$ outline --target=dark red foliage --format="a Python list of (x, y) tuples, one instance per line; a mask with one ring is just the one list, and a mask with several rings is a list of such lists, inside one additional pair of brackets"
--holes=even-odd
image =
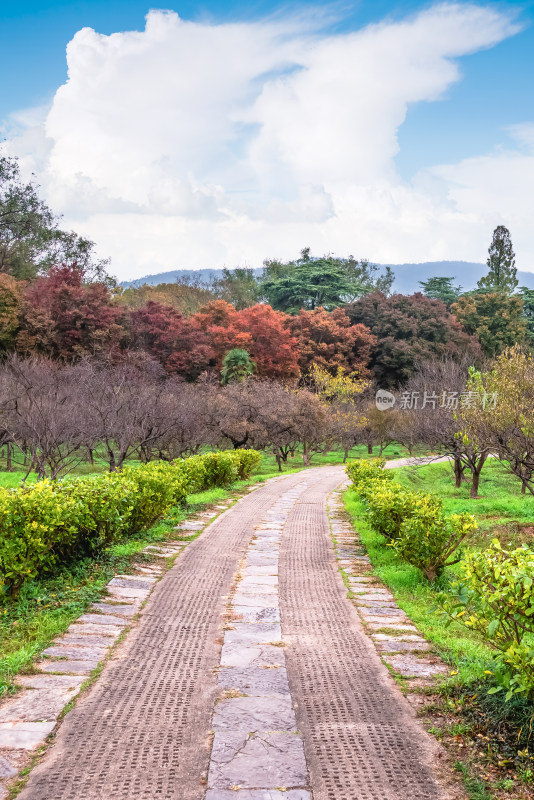
[(84, 356), (97, 356), (111, 351), (118, 346), (125, 333), (121, 321), (124, 312), (114, 304), (109, 288), (103, 283), (96, 282), (84, 284), (84, 271), (74, 266), (52, 267), (47, 275), (39, 278), (27, 287), (24, 297), (23, 317), (16, 347), (22, 353), (41, 353), (59, 360), (72, 361)]
[(371, 365), (378, 383), (384, 387), (397, 385), (407, 380), (413, 373), (416, 362), (445, 357), (459, 359), (468, 354), (474, 362), (482, 353), (477, 339), (467, 334), (455, 317), (450, 314), (442, 301), (430, 299), (418, 292), (410, 296), (394, 295), (387, 297), (378, 291), (363, 297), (345, 308), (352, 323), (365, 325), (377, 339), (371, 355)]
[(193, 318), (186, 318), (173, 308), (149, 301), (145, 306), (130, 313), (132, 343), (134, 347), (144, 350), (159, 361), (168, 373), (178, 375), (192, 381), (214, 364), (215, 354), (205, 333)]

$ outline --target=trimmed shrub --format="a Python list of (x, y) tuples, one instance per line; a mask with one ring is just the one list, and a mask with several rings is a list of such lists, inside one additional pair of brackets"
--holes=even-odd
[(434, 581), (442, 572), (445, 567), (457, 563), (461, 557), (454, 557), (461, 545), (477, 528), (477, 522), (472, 514), (452, 514), (446, 517), (432, 495), (422, 495), (416, 501), (408, 516), (401, 524), (398, 538), (394, 543), (395, 548), (404, 560), (420, 569), (429, 581)]
[(494, 674), (494, 679), (498, 685), (492, 688), (489, 693), (495, 693), (504, 690), (506, 701), (517, 693), (534, 699), (534, 553), (525, 545), (513, 550), (505, 550), (498, 540), (494, 540), (489, 548), (480, 552), (468, 552), (460, 564), (461, 578), (452, 585), (452, 591), (438, 595), (438, 603), (450, 621), (456, 621), (477, 632), (494, 648), (500, 652), (500, 659)]
[(63, 550), (75, 542), (82, 518), (83, 504), (66, 493), (58, 494), (55, 486), (45, 479), (29, 487), (21, 488), (15, 491), (0, 489), (0, 591), (5, 595), (16, 596), (24, 582), (45, 572), (51, 571), (58, 559), (58, 551)]
[(207, 483), (207, 474), (205, 457), (200, 455), (196, 455), (183, 460), (177, 460), (172, 463), (182, 467), (187, 478), (190, 493), (198, 493), (208, 488)]
[(232, 454), (236, 462), (238, 471), (238, 479), (243, 480), (248, 479), (252, 473), (261, 463), (261, 454), (255, 450), (242, 450), (235, 450)]
[[(66, 560), (74, 555), (92, 553), (111, 545), (128, 532), (134, 507), (138, 501), (137, 484), (121, 472), (115, 472), (90, 476), (83, 479), (73, 479), (65, 480), (55, 485), (54, 489), (57, 496), (65, 495), (72, 498), (77, 505), (78, 515), (78, 527), (75, 542), (68, 553), (62, 551), (62, 560)], [(57, 546), (54, 551), (60, 552)]]
[(34, 485), (13, 490), (0, 489), (0, 595), (15, 596), (25, 581), (51, 571), (57, 564), (67, 562), (84, 555), (93, 554), (126, 536), (132, 536), (151, 526), (174, 505), (184, 504), (188, 494), (217, 486), (228, 486), (238, 478), (247, 478), (262, 457), (255, 451), (227, 451), (196, 456), (190, 459), (171, 462), (158, 461), (138, 466), (124, 466), (123, 471), (55, 482), (42, 481)]
[(173, 504), (173, 489), (171, 475), (171, 465), (160, 462), (151, 462), (141, 466), (127, 466), (123, 468), (122, 475), (134, 484), (135, 496), (135, 501), (128, 522), (127, 534), (133, 535), (144, 529), (148, 528), (170, 509)]
[(208, 453), (202, 456), (205, 472), (204, 483), (202, 487), (203, 490), (213, 487), (225, 487), (236, 481), (238, 477), (238, 470), (237, 461), (233, 454), (233, 451), (223, 451), (219, 452)]
[(367, 499), (372, 496), (377, 487), (381, 487), (385, 489), (393, 483), (393, 476), (391, 470), (385, 470), (385, 459), (381, 458), (367, 460), (360, 460), (349, 463), (346, 468), (346, 472), (352, 482), (352, 486), (363, 499)]
[(373, 527), (388, 539), (396, 539), (400, 533), (402, 523), (422, 505), (438, 514), (442, 509), (442, 504), (438, 497), (408, 491), (399, 484), (392, 482), (385, 484), (381, 481), (367, 486), (364, 495), (368, 518)]

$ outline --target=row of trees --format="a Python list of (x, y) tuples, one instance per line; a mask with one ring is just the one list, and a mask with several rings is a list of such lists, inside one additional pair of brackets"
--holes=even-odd
[(117, 365), (85, 359), (68, 366), (52, 360), (8, 358), (0, 370), (0, 441), (8, 469), (16, 466), (55, 478), (97, 455), (114, 471), (132, 456), (147, 461), (156, 458), (167, 460), (194, 454), (204, 446), (267, 449), (275, 454), (280, 467), (298, 448), (307, 464), (314, 454), (341, 448), (347, 457), (352, 447), (362, 443), (379, 452), (395, 440), (411, 452), (419, 445), (437, 453), (450, 455), (457, 486), (470, 476), (472, 497), (477, 497), (481, 472), (490, 454), (497, 454), (522, 483), (522, 491), (534, 492), (534, 365), (530, 356), (515, 347), (502, 354), (486, 372), (477, 371), (465, 360), (459, 363), (450, 359), (421, 362), (405, 386), (393, 410), (381, 411), (375, 405), (375, 384), (356, 378), (340, 368), (335, 376), (317, 365), (312, 369), (308, 386), (295, 389), (274, 380), (247, 378), (231, 381), (225, 386), (206, 377), (192, 384), (168, 375), (156, 360), (133, 354)]
[(5, 352), (14, 352), (23, 357), (38, 355), (71, 364), (82, 358), (110, 358), (116, 363), (134, 353), (146, 353), (159, 362), (167, 373), (192, 381), (206, 374), (219, 374), (225, 354), (236, 348), (246, 350), (255, 364), (255, 376), (294, 383), (308, 374), (312, 364), (326, 367), (333, 375), (339, 366), (365, 377), (372, 374), (385, 386), (397, 384), (409, 378), (418, 360), (468, 354), (473, 362), (482, 355), (476, 337), (469, 335), (442, 303), (417, 294), (410, 297), (375, 292), (329, 312), (321, 307), (291, 315), (276, 310), (267, 304), (259, 304), (240, 310), (223, 300), (213, 300), (188, 317), (171, 307), (152, 301), (138, 308), (130, 308), (117, 302), (112, 289), (101, 281), (87, 281), (85, 273), (75, 266), (52, 267), (48, 273), (30, 282), (18, 281), (10, 275), (0, 275), (0, 342)]
[(515, 260), (509, 231), (501, 225), (495, 230), (488, 256), (488, 272), (474, 292), (463, 293), (449, 278), (434, 278), (422, 284), (424, 294), (390, 295), (393, 273), (356, 258), (312, 257), (308, 248), (294, 261), (266, 260), (262, 271), (245, 269), (223, 270), (223, 276), (207, 286), (188, 282), (123, 290), (105, 275), (106, 262), (95, 259), (93, 243), (61, 229), (59, 220), (39, 197), (37, 186), (21, 180), (16, 160), (0, 156), (0, 350), (26, 356), (37, 354), (69, 363), (85, 357), (111, 358), (116, 362), (132, 351), (142, 351), (157, 359), (168, 373), (191, 381), (206, 373), (220, 372), (226, 353), (237, 348), (249, 353), (255, 376), (293, 382), (306, 376), (312, 363), (327, 366), (333, 375), (338, 367), (374, 376), (383, 386), (396, 386), (409, 379), (418, 361), (446, 357), (457, 359), (467, 353), (471, 363), (479, 363), (482, 354), (492, 358), (514, 344), (534, 341), (534, 292), (514, 293), (517, 287)]

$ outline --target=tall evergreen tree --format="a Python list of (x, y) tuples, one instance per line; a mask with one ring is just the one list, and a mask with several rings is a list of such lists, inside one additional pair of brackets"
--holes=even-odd
[(451, 277), (432, 277), (425, 281), (420, 281), (419, 283), (423, 290), (424, 295), (429, 298), (435, 300), (441, 300), (449, 308), (452, 303), (457, 301), (460, 295), (462, 288), (461, 286), (453, 286), (451, 282), (455, 279)]
[(513, 250), (510, 232), (505, 226), (501, 225), (494, 229), (492, 241), (488, 251), (487, 265), (489, 269), (489, 273), (478, 281), (478, 288), (483, 289), (492, 289), (509, 294), (513, 293), (518, 284), (517, 275), (517, 270), (515, 266), (515, 254)]

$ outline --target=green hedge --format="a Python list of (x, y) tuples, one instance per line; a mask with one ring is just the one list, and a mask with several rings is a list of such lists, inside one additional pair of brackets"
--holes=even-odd
[(444, 515), (442, 500), (435, 495), (409, 491), (391, 479), (390, 474), (384, 470), (384, 461), (360, 461), (349, 464), (346, 471), (353, 482), (353, 487), (363, 500), (370, 524), (387, 538), (403, 559), (420, 569), (428, 580), (433, 581), (439, 576), (445, 567), (458, 561), (457, 554), (462, 543), (471, 536), (477, 525), (475, 518), (469, 514)]
[(10, 490), (0, 488), (0, 596), (16, 596), (25, 582), (43, 574), (53, 572), (56, 567), (83, 556), (93, 554), (128, 536), (133, 536), (152, 525), (173, 506), (183, 504), (188, 494), (219, 486), (228, 486), (238, 479), (247, 479), (262, 459), (258, 451), (236, 450), (212, 453), (172, 462), (159, 461), (137, 466), (127, 466), (122, 471), (54, 482), (45, 480), (31, 486)]

